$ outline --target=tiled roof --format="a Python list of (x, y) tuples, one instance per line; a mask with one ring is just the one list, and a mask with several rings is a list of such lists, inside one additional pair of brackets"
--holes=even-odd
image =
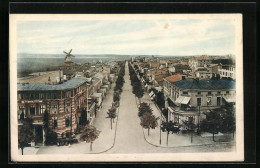
[(175, 75), (169, 76), (164, 79), (172, 83), (175, 82), (180, 81), (178, 80), (182, 80), (182, 76), (184, 75), (177, 74)]
[(88, 80), (85, 78), (72, 78), (72, 79), (60, 84), (54, 85), (47, 84), (41, 83), (30, 83), (24, 84), (18, 83), (17, 86), (17, 90), (20, 91), (38, 91), (55, 90), (62, 90), (75, 88), (81, 85)]
[(211, 58), (207, 57), (197, 57), (199, 58), (195, 58), (200, 61), (201, 60), (213, 60)]
[(160, 72), (156, 72), (158, 73), (153, 73), (154, 76), (157, 76), (165, 74), (166, 73)]
[(175, 85), (180, 88), (194, 90), (214, 90), (231, 89), (235, 89), (235, 85), (236, 85), (235, 81), (231, 80), (224, 79), (212, 80), (203, 80), (189, 79), (185, 79), (172, 83)]

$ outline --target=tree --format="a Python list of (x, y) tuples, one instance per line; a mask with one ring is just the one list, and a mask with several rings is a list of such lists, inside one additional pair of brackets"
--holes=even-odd
[(138, 97), (139, 101), (140, 104), (141, 102), (141, 98), (143, 97), (144, 93), (144, 91), (141, 85), (140, 85), (136, 92), (136, 96)]
[(144, 103), (140, 103), (140, 105), (138, 109), (139, 110), (138, 115), (140, 117), (142, 117), (145, 113), (149, 113), (152, 114), (152, 109), (151, 108), (147, 103), (143, 102)]
[(196, 127), (196, 126), (193, 121), (193, 117), (192, 120), (189, 120), (183, 121), (183, 125), (184, 125), (187, 132), (191, 134), (191, 142), (192, 144), (193, 137), (193, 133)]
[(43, 121), (45, 133), (45, 142), (43, 142), (47, 145), (52, 144), (56, 144), (57, 140), (57, 133), (54, 132), (49, 129), (49, 114), (47, 110), (44, 111)]
[[(45, 134), (46, 135), (50, 134), (49, 133), (49, 114), (47, 110), (44, 111), (43, 122), (44, 126)], [(44, 142), (45, 143), (48, 142), (46, 143), (49, 143), (49, 139), (47, 138), (50, 136), (46, 136), (46, 139), (45, 140), (46, 142)]]
[(234, 137), (234, 132), (236, 128), (235, 117), (235, 109), (233, 105), (231, 104), (227, 104), (222, 108), (221, 112), (222, 110), (221, 118), (222, 116), (221, 128), (220, 132), (225, 133), (233, 133), (233, 139)]
[(87, 125), (84, 130), (80, 137), (81, 140), (86, 141), (86, 143), (90, 143), (90, 151), (92, 151), (92, 146), (93, 142), (97, 139), (101, 131), (97, 130), (93, 125)]
[(120, 100), (120, 96), (119, 92), (116, 92), (115, 90), (113, 97), (113, 102), (119, 101)]
[(178, 133), (180, 130), (180, 129), (177, 123), (174, 122), (174, 123), (171, 121), (168, 122), (162, 121), (162, 123), (161, 127), (162, 131), (167, 133), (167, 146), (168, 144), (168, 137), (170, 132), (174, 133)]
[(149, 113), (145, 113), (141, 118), (141, 122), (140, 124), (143, 128), (148, 129), (148, 135), (149, 137), (149, 133), (150, 129), (154, 129), (158, 126), (158, 122), (156, 121), (160, 118), (157, 118), (153, 115)]
[(45, 132), (48, 133), (49, 129), (49, 114), (47, 110), (44, 111), (43, 121)]
[(113, 107), (110, 109), (109, 110), (107, 113), (108, 114), (107, 118), (110, 118), (111, 122), (111, 131), (112, 129), (112, 119), (113, 121), (115, 117), (116, 119), (116, 108)]
[(212, 133), (213, 135), (213, 141), (215, 141), (214, 139), (214, 135), (218, 133), (221, 129), (221, 122), (222, 124), (220, 109), (213, 109), (215, 110), (211, 110), (209, 113), (205, 113), (206, 117), (206, 119), (204, 119), (201, 123), (200, 127), (202, 131)]
[(26, 146), (26, 145), (34, 140), (33, 131), (33, 124), (32, 126), (33, 120), (30, 118), (25, 118), (22, 122), (23, 125), (19, 126), (18, 129), (18, 142), (20, 147), (22, 151), (22, 156), (23, 154), (24, 147)]

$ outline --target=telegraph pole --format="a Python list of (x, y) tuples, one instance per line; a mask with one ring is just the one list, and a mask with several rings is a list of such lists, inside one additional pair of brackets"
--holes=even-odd
[(200, 104), (199, 106), (199, 112), (198, 125), (198, 132), (200, 135)]

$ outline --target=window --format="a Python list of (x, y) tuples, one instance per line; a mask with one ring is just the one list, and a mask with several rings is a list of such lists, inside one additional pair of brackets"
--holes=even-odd
[(44, 105), (40, 105), (40, 114), (43, 114), (45, 112), (46, 108), (46, 106)]
[(188, 92), (183, 92), (183, 94), (188, 94)]
[(31, 115), (35, 115), (35, 106), (30, 106), (30, 113)]
[(57, 112), (57, 105), (53, 105), (52, 107), (52, 111), (55, 115)]
[(30, 94), (30, 99), (34, 99), (34, 94)]
[(19, 109), (21, 113), (20, 114), (20, 119), (24, 119), (25, 115), (25, 110), (24, 106), (19, 106)]
[(213, 92), (208, 92), (208, 95), (211, 95), (212, 93)]
[(220, 106), (221, 104), (221, 97), (217, 97), (217, 106)]
[(220, 90), (219, 92), (218, 90), (217, 94), (221, 94)]
[(188, 117), (188, 121), (191, 122), (193, 122), (193, 117)]
[(45, 94), (44, 93), (40, 93), (39, 96), (40, 99), (45, 99)]
[(68, 127), (70, 125), (70, 121), (69, 118), (66, 118), (65, 122), (65, 126)]
[(213, 105), (212, 104), (211, 97), (208, 97), (207, 100), (207, 106)]
[(53, 128), (56, 129), (58, 124), (56, 119), (54, 120), (53, 121)]
[(197, 98), (197, 106), (201, 106), (201, 98)]
[(198, 95), (201, 95), (201, 92), (198, 92)]
[(226, 91), (226, 94), (229, 94), (229, 91)]

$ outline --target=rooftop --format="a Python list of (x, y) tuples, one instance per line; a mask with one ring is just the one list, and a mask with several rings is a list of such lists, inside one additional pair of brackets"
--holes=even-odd
[(88, 80), (85, 78), (72, 78), (72, 79), (60, 84), (54, 85), (47, 84), (41, 83), (18, 83), (17, 86), (17, 90), (20, 91), (38, 91), (55, 90), (61, 90), (72, 89), (77, 87), (81, 85)]
[(235, 89), (235, 85), (236, 85), (235, 81), (226, 79), (210, 80), (206, 80), (188, 79), (183, 79), (185, 80), (176, 81), (178, 82), (173, 82), (173, 84), (180, 88), (192, 90), (214, 90), (231, 89)]
[(178, 80), (182, 80), (182, 76), (183, 76), (185, 75), (177, 74), (176, 75), (172, 75), (165, 78), (165, 80), (166, 80), (172, 83), (175, 82), (180, 81)]

